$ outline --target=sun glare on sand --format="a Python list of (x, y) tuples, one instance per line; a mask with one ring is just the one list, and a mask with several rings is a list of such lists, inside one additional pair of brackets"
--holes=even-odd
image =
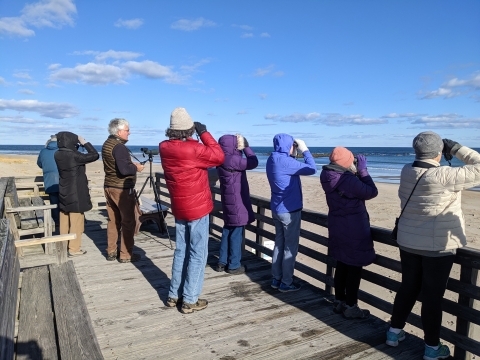
[(0, 162), (12, 164), (13, 163), (25, 163), (29, 161), (26, 159), (13, 158), (2, 156), (0, 156)]

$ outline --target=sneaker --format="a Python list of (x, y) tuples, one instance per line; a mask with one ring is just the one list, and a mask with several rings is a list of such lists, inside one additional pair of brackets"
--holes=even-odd
[(220, 272), (224, 272), (225, 270), (225, 265), (220, 263), (218, 263), (216, 267), (214, 269), (215, 271)]
[(192, 313), (195, 311), (199, 311), (205, 309), (208, 305), (208, 301), (204, 299), (198, 299), (196, 303), (193, 304), (184, 302), (183, 303), (181, 310), (182, 313), (187, 314)]
[(176, 307), (178, 302), (178, 298), (174, 298), (168, 297), (168, 298), (165, 304), (166, 304), (167, 307)]
[(106, 259), (108, 261), (113, 261), (117, 259), (117, 251), (113, 251), (115, 252), (108, 253)]
[(227, 269), (226, 272), (233, 275), (239, 275), (245, 273), (246, 269), (242, 264), (239, 268), (233, 269)]
[(119, 259), (119, 262), (122, 263), (127, 263), (139, 261), (141, 258), (142, 257), (138, 254), (132, 254), (131, 258), (125, 259)]
[(333, 311), (337, 314), (343, 314), (344, 310), (345, 312), (346, 306), (345, 301), (335, 300), (333, 304)]
[(347, 319), (363, 319), (368, 317), (370, 313), (369, 310), (363, 310), (359, 308), (357, 304), (355, 304), (355, 305), (351, 307), (347, 305), (343, 313), (343, 316)]
[(69, 258), (70, 257), (75, 257), (83, 255), (87, 253), (87, 251), (81, 250), (77, 251), (79, 252), (72, 252), (68, 251), (67, 253)]
[(271, 287), (274, 289), (278, 289), (281, 283), (281, 281), (274, 278), (273, 278), (271, 283)]
[(449, 346), (444, 345), (440, 342), (439, 342), (437, 350), (433, 349), (433, 348), (426, 345), (425, 346), (425, 350), (423, 358), (424, 360), (428, 360), (445, 359), (449, 357), (450, 357), (450, 351), (448, 347)]
[(297, 285), (292, 282), (292, 284), (288, 285), (286, 285), (282, 282), (279, 287), (278, 290), (281, 292), (292, 292), (297, 291), (302, 287), (299, 285)]
[(401, 330), (399, 334), (397, 334), (389, 330), (388, 330), (386, 334), (387, 336), (386, 344), (390, 346), (396, 347), (401, 341), (405, 340), (405, 334), (404, 330)]

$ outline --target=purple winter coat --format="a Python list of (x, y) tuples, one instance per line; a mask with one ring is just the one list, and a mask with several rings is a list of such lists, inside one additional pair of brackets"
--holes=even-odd
[(242, 158), (242, 151), (237, 148), (243, 148), (237, 145), (237, 135), (224, 135), (218, 141), (225, 154), (225, 159), (223, 165), (217, 167), (220, 184), (224, 224), (226, 226), (243, 226), (254, 221), (255, 217), (251, 203), (248, 183), (246, 175), (246, 170), (250, 170), (258, 167), (258, 160), (253, 150), (249, 147), (242, 149), (247, 158)]
[(329, 241), (329, 252), (332, 257), (348, 265), (357, 266), (367, 266), (375, 260), (375, 253), (370, 230), (369, 216), (364, 201), (378, 196), (378, 191), (372, 179), (366, 170), (362, 171), (360, 177), (337, 165), (331, 164), (323, 167), (320, 177), (320, 181), (326, 195), (327, 204), (329, 208), (328, 219)]

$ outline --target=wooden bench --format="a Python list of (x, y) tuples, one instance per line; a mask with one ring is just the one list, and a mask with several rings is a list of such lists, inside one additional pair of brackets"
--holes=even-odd
[[(75, 271), (72, 261), (25, 269), (21, 275), (17, 247), (30, 245), (34, 243), (66, 241), (75, 239), (75, 234), (68, 234), (36, 239), (15, 241), (12, 233), (9, 219), (0, 219), (0, 360), (6, 359), (11, 360), (16, 355), (16, 359), (103, 359), (91, 322)], [(18, 334), (15, 342), (15, 324), (18, 317)], [(17, 308), (18, 295), (21, 299)], [(21, 286), (19, 291), (19, 281), (21, 277)]]
[(149, 220), (154, 221), (157, 225), (159, 230), (162, 234), (167, 232), (167, 226), (165, 221), (165, 217), (167, 216), (169, 208), (163, 205), (159, 204), (157, 205), (156, 201), (145, 197), (146, 196), (139, 196), (136, 209), (136, 214), (137, 220), (136, 224), (135, 235), (138, 234), (140, 228), (143, 222)]

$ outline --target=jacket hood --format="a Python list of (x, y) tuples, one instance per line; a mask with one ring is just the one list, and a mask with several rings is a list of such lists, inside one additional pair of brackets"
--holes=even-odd
[(224, 151), (225, 155), (241, 155), (241, 151), (237, 150), (238, 146), (237, 137), (236, 135), (222, 135), (224, 136), (220, 137), (218, 142), (223, 151)]
[(334, 192), (340, 183), (341, 178), (343, 174), (347, 173), (347, 169), (344, 168), (338, 165), (330, 164), (322, 167), (322, 172), (320, 176), (320, 180), (323, 188), (326, 193)]
[(76, 151), (77, 149), (76, 145), (78, 144), (78, 135), (74, 134), (75, 133), (68, 132), (64, 131), (66, 132), (59, 132), (57, 135), (57, 144), (59, 149), (64, 148)]
[(57, 150), (58, 148), (57, 142), (56, 140), (54, 141), (52, 140), (48, 142), (45, 147), (49, 150)]
[(290, 135), (282, 133), (275, 135), (273, 141), (274, 151), (276, 152), (285, 153), (290, 156), (290, 151), (294, 141), (293, 137)]

